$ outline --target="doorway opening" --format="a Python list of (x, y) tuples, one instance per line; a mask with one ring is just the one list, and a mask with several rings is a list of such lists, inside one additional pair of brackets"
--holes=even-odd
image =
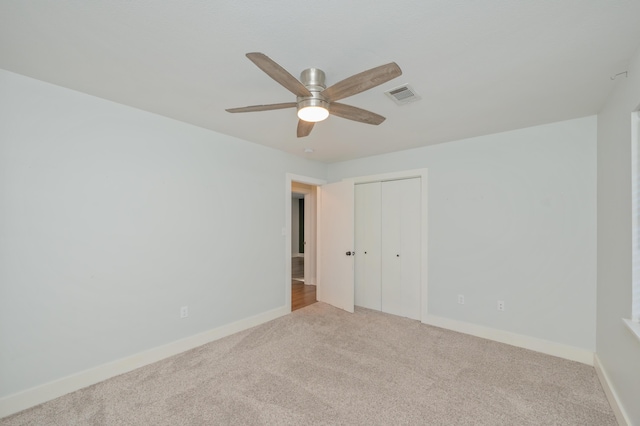
[(315, 215), (314, 208), (316, 204), (316, 186), (292, 181), (291, 188), (292, 199), (291, 204), (291, 293), (291, 311), (305, 307), (316, 302), (315, 257), (316, 238)]
[(316, 302), (317, 266), (317, 222), (318, 188), (325, 181), (302, 176), (287, 174), (286, 178), (287, 186), (285, 212), (286, 221), (283, 235), (287, 235), (286, 242), (286, 288), (285, 303), (293, 311), (304, 307)]

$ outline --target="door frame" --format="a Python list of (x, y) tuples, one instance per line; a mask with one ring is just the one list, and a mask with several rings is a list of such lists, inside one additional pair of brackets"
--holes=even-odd
[[(317, 178), (299, 175), (291, 173), (285, 173), (285, 222), (282, 230), (282, 234), (285, 238), (285, 308), (287, 313), (291, 313), (291, 294), (292, 288), (291, 267), (292, 269), (291, 260), (292, 251), (291, 242), (291, 226), (292, 220), (291, 216), (292, 210), (292, 182), (316, 186), (322, 186), (328, 181)], [(317, 264), (318, 250), (315, 250), (316, 256), (316, 266)], [(316, 222), (320, 219), (316, 213)], [(318, 235), (316, 238), (316, 246), (318, 243)], [(316, 210), (318, 203), (316, 203)]]
[(342, 179), (352, 181), (354, 185), (358, 184), (415, 178), (421, 178), (421, 259), (420, 263), (421, 269), (420, 277), (421, 281), (421, 316), (420, 321), (424, 323), (427, 319), (428, 313), (428, 248), (427, 238), (428, 234), (427, 230), (428, 222), (428, 169), (425, 168), (421, 169), (414, 169), (396, 172), (387, 173)]

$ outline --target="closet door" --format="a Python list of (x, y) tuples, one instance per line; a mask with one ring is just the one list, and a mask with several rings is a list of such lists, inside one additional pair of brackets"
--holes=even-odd
[(355, 185), (355, 305), (376, 310), (381, 310), (381, 285), (380, 250), (381, 214), (380, 210), (381, 200), (381, 182), (375, 182)]
[(421, 182), (419, 178), (382, 182), (381, 188), (381, 311), (414, 319), (420, 319), (420, 257), (421, 213)]

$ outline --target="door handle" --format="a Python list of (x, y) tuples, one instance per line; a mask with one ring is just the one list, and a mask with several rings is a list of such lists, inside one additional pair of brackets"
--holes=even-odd
[[(347, 251), (346, 254), (347, 256), (351, 256), (352, 254), (352, 252), (351, 251)], [(355, 251), (353, 254), (355, 255)]]

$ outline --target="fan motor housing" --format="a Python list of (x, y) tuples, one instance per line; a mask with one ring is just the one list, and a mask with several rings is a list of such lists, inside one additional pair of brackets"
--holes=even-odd
[(310, 98), (309, 97), (299, 98), (297, 104), (298, 110), (307, 107), (321, 107), (325, 109), (329, 110), (329, 102), (327, 101), (317, 93), (318, 98), (314, 92), (313, 92), (311, 93), (315, 96)]
[(297, 106), (298, 110), (309, 107), (320, 107), (329, 110), (329, 103), (321, 93), (326, 87), (325, 82), (325, 74), (322, 70), (315, 68), (309, 68), (301, 72), (300, 80), (311, 93), (312, 97), (297, 97)]

